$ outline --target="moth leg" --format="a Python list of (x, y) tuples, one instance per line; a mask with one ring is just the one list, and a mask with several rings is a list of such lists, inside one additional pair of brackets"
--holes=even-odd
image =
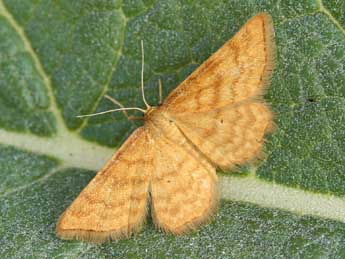
[(158, 79), (159, 93), (159, 105), (162, 104), (163, 100), (162, 86), (162, 82), (160, 78)]
[(137, 120), (144, 120), (144, 117), (129, 116), (126, 118), (130, 121)]
[[(142, 120), (144, 119), (143, 117), (129, 116), (126, 110), (122, 110), (123, 114), (124, 114), (128, 121), (138, 120)], [(105, 95), (104, 97), (109, 100), (116, 105), (123, 109), (125, 108), (123, 104), (120, 103), (120, 102), (108, 95)]]

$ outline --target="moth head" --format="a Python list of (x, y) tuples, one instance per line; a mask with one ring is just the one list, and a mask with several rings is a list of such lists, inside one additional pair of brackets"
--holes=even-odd
[(151, 106), (147, 108), (145, 113), (144, 114), (144, 119), (145, 121), (150, 119), (151, 118), (152, 118), (155, 113), (155, 112), (157, 109), (157, 107), (155, 106)]

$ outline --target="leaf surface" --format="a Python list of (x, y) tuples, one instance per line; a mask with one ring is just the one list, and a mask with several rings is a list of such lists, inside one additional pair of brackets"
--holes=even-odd
[[(5, 258), (110, 258), (341, 258), (345, 257), (345, 109), (345, 3), (336, 0), (286, 1), (193, 1), (164, 0), (106, 1), (95, 0), (81, 1), (40, 1), (0, 0), (0, 216), (0, 257)], [(145, 40), (145, 91), (150, 104), (158, 104), (158, 78), (163, 80), (164, 97), (235, 33), (252, 16), (261, 11), (267, 11), (272, 15), (276, 34), (277, 52), (276, 67), (270, 88), (265, 97), (276, 114), (277, 131), (267, 139), (266, 158), (254, 167), (245, 168), (236, 174), (221, 174), (221, 192), (223, 201), (219, 212), (212, 223), (186, 236), (176, 237), (156, 231), (150, 221), (142, 232), (127, 240), (116, 241), (98, 246), (72, 241), (61, 241), (55, 236), (54, 229), (58, 217), (103, 164), (139, 124), (127, 121), (121, 112), (82, 120), (75, 116), (110, 109), (114, 106), (102, 97), (106, 94), (113, 96), (128, 107), (143, 107), (139, 89), (141, 61), (140, 40)]]

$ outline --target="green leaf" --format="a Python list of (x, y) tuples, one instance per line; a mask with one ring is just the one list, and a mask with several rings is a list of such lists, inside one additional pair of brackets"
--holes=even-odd
[[(0, 0), (0, 245), (0, 258), (216, 258), (345, 258), (345, 252), (345, 69), (345, 5), (343, 1), (333, 0), (277, 1), (269, 0), (225, 1), (131, 0), (43, 1)], [(54, 229), (59, 216), (112, 154), (139, 124), (128, 121), (119, 113), (80, 120), (76, 115), (102, 111), (114, 106), (102, 97), (106, 94), (113, 96), (128, 107), (143, 107), (139, 86), (141, 62), (140, 39), (145, 41), (145, 91), (150, 104), (158, 103), (158, 78), (163, 79), (164, 97), (226, 41), (252, 16), (261, 11), (268, 11), (273, 17), (278, 51), (275, 71), (270, 88), (265, 97), (276, 114), (277, 131), (266, 140), (266, 158), (255, 167), (244, 168), (241, 174), (221, 174), (220, 191), (223, 199), (219, 212), (211, 223), (188, 235), (177, 237), (165, 234), (155, 229), (150, 220), (142, 232), (127, 240), (115, 241), (97, 246), (74, 241), (62, 241), (55, 236)]]

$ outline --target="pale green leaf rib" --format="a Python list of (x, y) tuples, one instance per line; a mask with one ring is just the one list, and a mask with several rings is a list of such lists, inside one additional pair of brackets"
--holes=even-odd
[(235, 201), (246, 202), (256, 204), (260, 206), (280, 209), (296, 213), (300, 215), (311, 215), (345, 222), (345, 198), (326, 194), (314, 193), (296, 188), (289, 187), (274, 183), (265, 181), (253, 176), (247, 177), (222, 177), (220, 183), (222, 198)]
[(40, 61), (33, 49), (30, 42), (26, 36), (24, 31), (6, 8), (2, 0), (0, 0), (0, 15), (4, 16), (12, 27), (17, 33), (21, 38), (26, 50), (30, 55), (33, 61), (34, 61), (35, 67), (37, 71), (43, 80), (46, 86), (49, 98), (50, 104), (49, 110), (53, 113), (56, 120), (57, 130), (59, 132), (63, 132), (67, 131), (64, 121), (58, 108), (56, 102), (52, 86), (50, 77), (46, 74)]
[[(277, 208), (305, 215), (312, 215), (341, 221), (345, 221), (345, 199), (327, 194), (323, 194), (313, 193), (293, 188), (264, 181), (259, 179), (252, 174), (245, 177), (234, 177), (224, 176), (220, 178), (221, 197), (224, 199), (251, 203), (266, 207)], [(46, 138), (38, 137), (33, 135), (13, 133), (0, 129), (0, 143), (17, 147), (31, 152), (43, 154), (56, 158), (60, 161), (63, 168), (76, 167), (94, 171), (98, 171), (112, 155), (113, 149), (102, 147), (73, 136), (64, 136), (52, 138)], [(48, 174), (47, 177), (54, 174)], [(20, 190), (26, 187), (21, 187)]]
[[(26, 51), (29, 53), (33, 60), (36, 68), (45, 83), (48, 92), (50, 103), (50, 107), (49, 108), (56, 118), (57, 132), (55, 136), (46, 138), (37, 137), (36, 135), (15, 133), (0, 129), (0, 143), (7, 145), (12, 145), (23, 149), (42, 154), (50, 154), (54, 157), (61, 158), (62, 164), (65, 166), (76, 167), (84, 168), (83, 167), (94, 170), (99, 169), (105, 162), (104, 157), (109, 158), (112, 152), (110, 148), (105, 147), (82, 140), (79, 135), (68, 130), (61, 115), (61, 113), (57, 106), (50, 78), (45, 72), (41, 63), (38, 57), (34, 51), (23, 29), (19, 26), (3, 4), (2, 0), (0, 0), (0, 15), (4, 16), (18, 34), (23, 41)], [(108, 88), (105, 86), (104, 91)], [(97, 158), (99, 155), (101, 159)]]
[(82, 168), (96, 171), (100, 169), (111, 156), (113, 154), (114, 150), (110, 148), (98, 145), (98, 144), (86, 141), (74, 134), (66, 133), (68, 134), (59, 134), (53, 137), (46, 138), (37, 136), (30, 134), (24, 134), (11, 132), (1, 129), (0, 130), (0, 143), (6, 145), (13, 146), (27, 151), (50, 156), (59, 160), (61, 165), (65, 167)]
[(43, 176), (35, 180), (28, 183), (9, 190), (1, 194), (0, 197), (1, 198), (5, 197), (15, 193), (18, 192), (25, 190), (27, 188), (29, 188), (34, 185), (42, 182), (53, 176), (60, 171), (65, 169), (63, 166), (59, 166), (48, 172)]
[[(90, 112), (91, 113), (95, 111), (99, 105), (102, 99), (108, 90), (110, 82), (111, 82), (112, 76), (117, 67), (119, 61), (122, 55), (122, 49), (124, 44), (125, 32), (126, 25), (127, 21), (128, 20), (123, 11), (121, 7), (119, 10), (120, 10), (121, 16), (124, 22), (123, 27), (122, 34), (122, 38), (121, 36), (122, 41), (121, 46), (119, 51), (117, 51), (116, 61), (114, 61), (111, 69), (110, 70), (108, 78), (98, 98)], [(88, 116), (84, 118), (82, 124), (78, 127), (76, 132), (80, 133), (87, 124), (89, 120)]]
[(337, 20), (331, 13), (323, 4), (323, 1), (321, 0), (316, 0), (317, 5), (318, 4), (320, 12), (325, 13), (334, 24), (336, 25), (343, 35), (345, 35), (345, 28), (343, 28), (339, 22)]

